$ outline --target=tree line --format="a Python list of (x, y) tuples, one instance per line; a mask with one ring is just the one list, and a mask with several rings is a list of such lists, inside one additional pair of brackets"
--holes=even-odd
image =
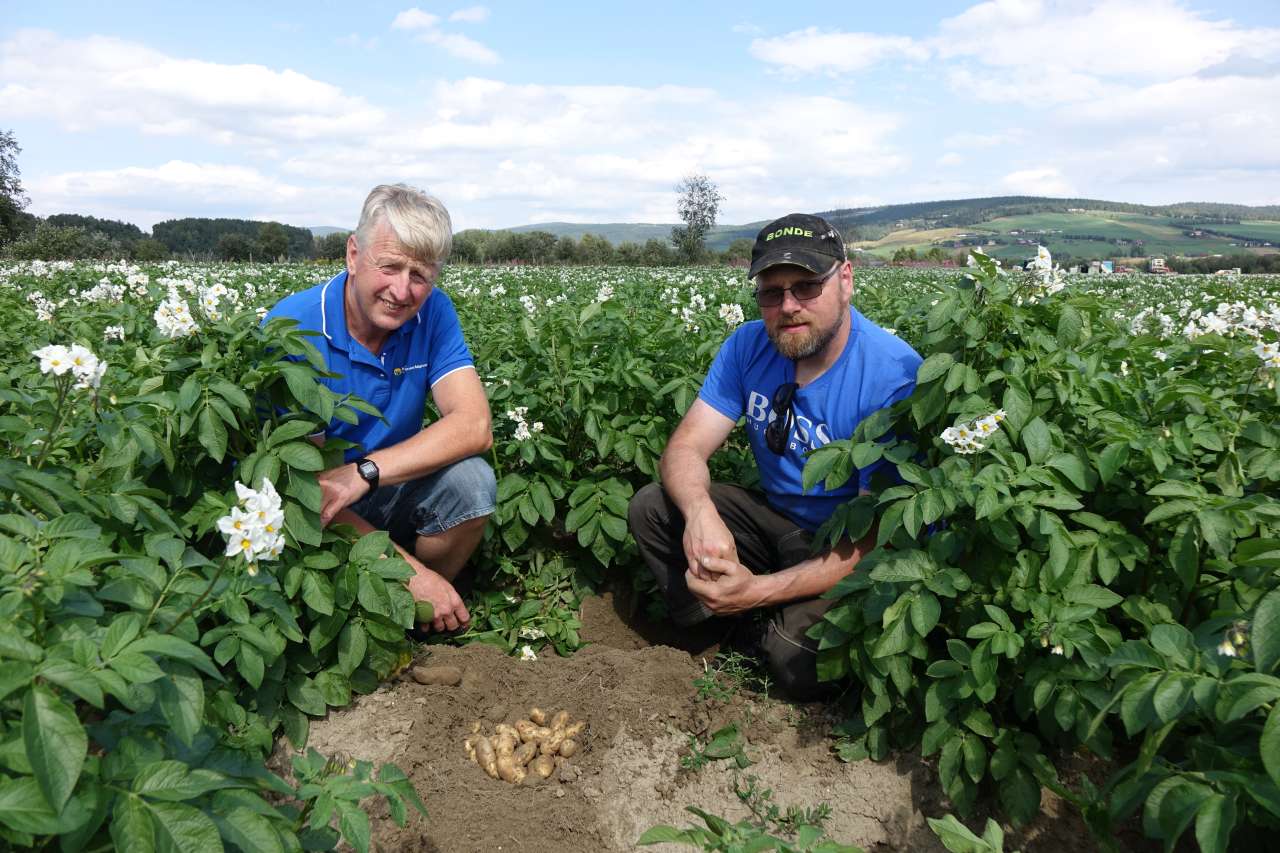
[(1173, 257), (1168, 259), (1166, 265), (1171, 269), (1180, 273), (1199, 273), (1204, 274), (1239, 268), (1242, 273), (1280, 274), (1280, 253), (1264, 254), (1238, 253), (1193, 258)]

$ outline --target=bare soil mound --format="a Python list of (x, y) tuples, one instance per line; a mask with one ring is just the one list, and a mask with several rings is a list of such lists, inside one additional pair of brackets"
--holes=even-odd
[[(594, 643), (568, 659), (551, 654), (523, 662), (486, 645), (422, 647), (417, 665), (458, 667), (463, 677), (454, 687), (397, 680), (311, 726), (310, 744), (324, 753), (397, 764), (411, 777), (430, 814), (425, 818), (412, 812), (408, 826), (398, 828), (383, 810), (374, 814), (375, 847), (383, 851), (573, 853), (634, 850), (641, 834), (656, 823), (683, 826), (698, 823), (683, 807), (691, 804), (735, 821), (749, 815), (734, 791), (734, 778), (755, 775), (780, 807), (832, 805), (828, 836), (872, 850), (942, 851), (923, 819), (946, 811), (931, 772), (917, 756), (905, 755), (892, 762), (843, 764), (831, 754), (829, 732), (839, 716), (823, 704), (799, 705), (739, 690), (725, 701), (700, 699), (694, 683), (708, 659), (665, 645), (651, 645), (646, 631), (619, 618), (620, 606), (607, 596), (588, 600), (583, 609), (583, 635)], [(589, 724), (582, 750), (546, 782), (516, 786), (490, 778), (466, 756), (463, 742), (474, 720), (514, 723), (532, 707), (566, 711)], [(696, 771), (680, 767), (692, 734), (704, 736), (730, 721), (739, 725), (752, 766), (739, 771), (732, 760), (712, 761)], [(1053, 825), (1024, 836), (1026, 850), (1088, 850), (1087, 835), (1076, 820), (1047, 818)], [(665, 845), (643, 849), (689, 849)]]

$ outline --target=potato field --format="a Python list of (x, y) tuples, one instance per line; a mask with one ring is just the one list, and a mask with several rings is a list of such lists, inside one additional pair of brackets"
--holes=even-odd
[[(409, 640), (415, 609), (387, 536), (319, 526), (317, 473), (342, 457), (306, 438), (370, 406), (335, 395), (316, 380), (325, 365), (299, 329), (258, 320), (277, 299), (336, 273), (318, 265), (19, 263), (0, 268), (0, 843), (68, 851), (522, 850), (581, 851), (690, 848), (731, 851), (1174, 849), (1262, 850), (1280, 825), (1280, 278), (1259, 276), (1066, 276), (1052, 269), (1008, 272), (980, 254), (966, 270), (856, 269), (854, 305), (924, 355), (915, 394), (810, 455), (805, 482), (836, 486), (883, 457), (897, 473), (879, 493), (846, 503), (819, 533), (829, 543), (877, 529), (879, 547), (829, 594), (836, 602), (818, 628), (821, 674), (846, 686), (835, 702), (796, 706), (777, 697), (747, 656), (698, 648), (666, 629), (626, 524), (627, 500), (645, 483), (723, 339), (759, 312), (740, 268), (449, 267), (439, 283), (453, 298), (492, 406), (499, 507), (472, 567), (471, 629), (447, 642)], [(713, 477), (751, 484), (755, 470), (744, 442), (733, 440), (712, 462)]]

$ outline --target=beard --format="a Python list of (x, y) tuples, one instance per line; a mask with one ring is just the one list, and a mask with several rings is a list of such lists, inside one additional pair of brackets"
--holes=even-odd
[(777, 325), (765, 327), (770, 340), (782, 355), (792, 361), (799, 361), (812, 357), (826, 348), (838, 333), (843, 316), (838, 316), (827, 328), (818, 329), (812, 328), (802, 335), (779, 333), (780, 327), (787, 324), (790, 320), (780, 318)]

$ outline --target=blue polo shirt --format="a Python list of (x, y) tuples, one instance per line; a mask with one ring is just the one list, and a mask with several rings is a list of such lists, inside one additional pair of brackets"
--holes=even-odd
[(884, 464), (884, 459), (856, 472), (845, 485), (827, 492), (821, 482), (808, 492), (803, 491), (802, 475), (807, 453), (833, 441), (849, 439), (857, 425), (870, 414), (910, 395), (921, 359), (910, 345), (875, 324), (851, 307), (851, 336), (835, 364), (797, 392), (794, 398), (795, 425), (782, 455), (773, 454), (764, 440), (765, 428), (777, 415), (770, 408), (778, 386), (795, 380), (795, 363), (783, 356), (771, 342), (761, 320), (745, 323), (724, 343), (713, 362), (699, 395), (702, 400), (733, 421), (745, 416), (745, 429), (761, 478), (761, 485), (771, 506), (810, 531), (816, 530), (840, 505), (869, 487), (872, 474)]
[(325, 432), (359, 445), (345, 452), (346, 462), (412, 437), (423, 428), (427, 393), (439, 380), (459, 369), (473, 368), (473, 359), (466, 345), (453, 303), (445, 292), (435, 287), (417, 314), (389, 336), (378, 356), (350, 336), (345, 319), (345, 288), (348, 276), (344, 270), (331, 280), (282, 299), (267, 314), (264, 323), (281, 316), (298, 320), (301, 328), (322, 333), (309, 339), (324, 356), (328, 371), (339, 375), (335, 378), (324, 378), (319, 381), (339, 395), (353, 394), (374, 405), (386, 420), (360, 412), (357, 425), (334, 419)]

